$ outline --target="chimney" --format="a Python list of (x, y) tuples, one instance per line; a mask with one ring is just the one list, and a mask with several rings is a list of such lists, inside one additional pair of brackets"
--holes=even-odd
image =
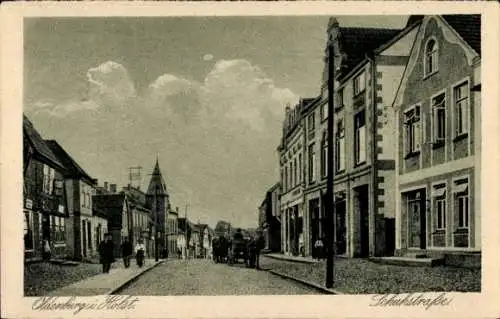
[(107, 192), (108, 190), (108, 183), (106, 180), (104, 183), (104, 188)]
[(110, 184), (109, 187), (111, 189), (109, 189), (111, 193), (115, 194), (117, 191), (117, 184)]
[(176, 207), (176, 211), (178, 215), (179, 213), (179, 207)]

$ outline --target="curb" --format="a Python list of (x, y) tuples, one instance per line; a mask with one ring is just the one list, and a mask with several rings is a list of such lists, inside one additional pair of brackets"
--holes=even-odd
[(152, 266), (148, 268), (145, 268), (143, 271), (136, 274), (132, 277), (118, 286), (110, 290), (103, 295), (111, 295), (115, 294), (125, 288), (134, 281), (138, 279), (138, 277), (142, 275), (161, 264), (165, 261), (163, 260), (158, 262)]
[(279, 272), (274, 270), (268, 270), (268, 272), (283, 278), (292, 280), (320, 291), (326, 294), (331, 294), (340, 295), (344, 293), (335, 290), (326, 288), (320, 285), (304, 280), (285, 274)]
[(265, 254), (261, 255), (268, 258), (276, 259), (274, 260), (279, 260), (293, 262), (309, 264), (314, 264), (319, 263), (318, 261), (310, 260), (293, 259), (289, 259), (285, 257), (281, 257)]

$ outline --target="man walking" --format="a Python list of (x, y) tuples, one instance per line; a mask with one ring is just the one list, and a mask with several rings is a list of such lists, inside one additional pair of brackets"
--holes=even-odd
[(257, 237), (256, 244), (256, 269), (260, 270), (260, 256), (261, 250), (263, 250), (265, 248), (266, 244), (265, 239), (262, 233), (263, 232), (259, 232)]
[(129, 241), (127, 237), (125, 237), (124, 241), (121, 246), (123, 259), (125, 268), (128, 268), (130, 265), (130, 261), (133, 251), (131, 242)]
[(114, 261), (114, 243), (113, 243), (111, 234), (107, 233), (109, 234), (105, 234), (105, 240), (101, 242), (99, 249), (100, 256), (100, 260), (103, 266), (103, 273), (109, 273), (111, 265)]

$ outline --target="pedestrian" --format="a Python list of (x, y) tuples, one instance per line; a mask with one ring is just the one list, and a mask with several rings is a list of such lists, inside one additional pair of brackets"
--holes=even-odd
[(257, 249), (256, 254), (256, 269), (260, 270), (260, 254), (263, 249), (264, 249), (266, 244), (264, 236), (263, 237), (262, 233), (259, 233), (258, 236), (256, 245)]
[(182, 253), (181, 249), (178, 248), (177, 251), (178, 259), (182, 259)]
[(51, 258), (51, 250), (50, 243), (48, 239), (44, 239), (43, 241), (43, 245), (42, 258), (44, 261), (49, 261)]
[(314, 244), (315, 251), (315, 255), (318, 261), (319, 260), (322, 258), (323, 248), (323, 243), (322, 239), (318, 237)]
[(127, 237), (125, 237), (124, 241), (121, 246), (122, 254), (123, 259), (125, 268), (128, 268), (130, 265), (130, 261), (133, 251), (132, 245), (130, 241), (129, 241)]
[(143, 266), (144, 260), (145, 248), (142, 237), (140, 238), (135, 248), (136, 256), (136, 261), (138, 266), (141, 267)]
[(107, 233), (109, 234), (105, 234), (105, 240), (100, 243), (99, 251), (100, 257), (100, 262), (102, 263), (103, 267), (103, 273), (109, 273), (111, 266), (111, 265), (114, 261), (114, 243), (113, 243), (111, 234)]

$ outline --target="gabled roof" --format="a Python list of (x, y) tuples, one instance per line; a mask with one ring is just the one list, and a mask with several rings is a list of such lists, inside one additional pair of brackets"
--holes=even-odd
[[(466, 42), (479, 54), (481, 54), (481, 14), (457, 14), (455, 15), (442, 15), (441, 17), (459, 34), (462, 39)], [(413, 15), (409, 17), (407, 24), (408, 25), (424, 19), (425, 15)]]
[(23, 113), (23, 133), (24, 137), (28, 140), (34, 151), (34, 156), (47, 164), (53, 164), (51, 165), (61, 169), (65, 168), (63, 164), (59, 161), (35, 128), (31, 121)]
[(153, 196), (155, 195), (168, 196), (167, 188), (159, 167), (158, 159), (157, 158), (156, 163), (151, 178), (146, 194), (149, 195)]
[(79, 166), (77, 162), (67, 153), (57, 141), (53, 140), (45, 140), (45, 142), (50, 149), (60, 162), (64, 164), (67, 178), (68, 177), (79, 179), (82, 179), (91, 184), (95, 184), (94, 179), (87, 174), (84, 169)]
[[(341, 51), (345, 54), (342, 67), (341, 76), (346, 75), (349, 71), (366, 58), (366, 54), (370, 53), (374, 50), (390, 40), (398, 34), (402, 29), (361, 28), (351, 27), (341, 27), (339, 30), (339, 39)], [(326, 64), (324, 68), (328, 68)]]

